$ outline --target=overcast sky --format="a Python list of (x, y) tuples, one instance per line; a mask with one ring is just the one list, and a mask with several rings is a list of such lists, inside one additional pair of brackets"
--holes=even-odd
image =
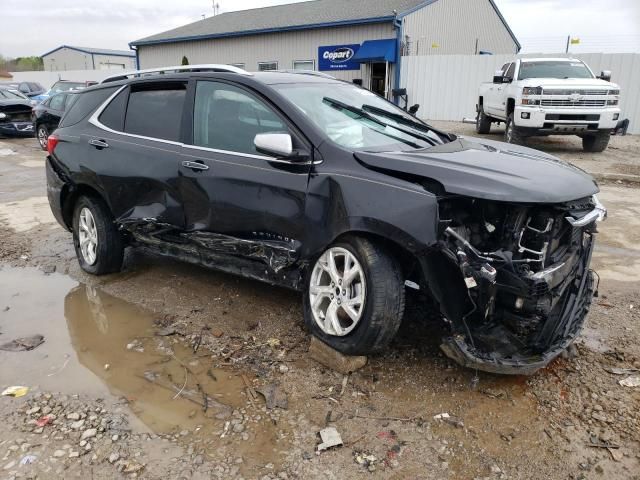
[[(62, 44), (119, 49), (128, 49), (128, 42), (200, 19), (203, 13), (209, 16), (213, 13), (212, 0), (2, 0), (0, 8), (0, 54), (13, 57), (17, 56), (40, 55)], [(588, 42), (597, 49), (621, 51), (640, 51), (640, 0), (495, 0), (510, 25), (528, 51), (556, 51), (555, 45), (563, 45), (563, 38), (570, 34), (581, 38), (583, 49)], [(221, 12), (287, 3), (297, 0), (217, 0)]]

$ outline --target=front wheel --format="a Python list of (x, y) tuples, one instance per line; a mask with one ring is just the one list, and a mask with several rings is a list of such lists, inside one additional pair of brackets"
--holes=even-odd
[(586, 135), (582, 138), (583, 150), (587, 152), (603, 152), (607, 148), (610, 138), (610, 131), (606, 130), (608, 131), (600, 132), (594, 135)]
[(124, 244), (123, 239), (114, 222), (108, 208), (104, 202), (94, 197), (81, 196), (76, 203), (73, 218), (73, 237), (74, 245), (79, 264), (83, 270), (94, 275), (101, 275), (120, 271), (122, 265), (124, 253)]
[(303, 302), (305, 322), (311, 333), (333, 348), (345, 354), (352, 355), (368, 354), (380, 351), (393, 339), (402, 321), (405, 299), (402, 273), (397, 261), (382, 247), (366, 239), (354, 237), (332, 245), (320, 255), (307, 276)]
[(47, 151), (47, 146), (49, 133), (47, 127), (44, 125), (40, 125), (37, 127), (37, 131), (36, 133), (39, 144), (42, 149), (42, 150)]
[(518, 130), (514, 122), (514, 116), (512, 112), (507, 118), (505, 131), (505, 135), (504, 139), (506, 143), (521, 145), (525, 144), (525, 138)]

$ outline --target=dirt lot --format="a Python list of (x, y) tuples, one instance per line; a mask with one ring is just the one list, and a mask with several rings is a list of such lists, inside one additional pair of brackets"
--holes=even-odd
[[(269, 478), (562, 479), (640, 479), (640, 389), (618, 384), (640, 370), (640, 219), (640, 184), (604, 182), (601, 197), (611, 216), (602, 226), (593, 266), (600, 276), (600, 289), (576, 349), (533, 377), (505, 377), (481, 373), (474, 383), (474, 372), (454, 365), (439, 352), (435, 327), (422, 318), (405, 322), (397, 340), (384, 355), (370, 358), (367, 366), (346, 378), (308, 359), (309, 337), (303, 328), (299, 294), (134, 251), (128, 252), (123, 273), (99, 278), (82, 274), (75, 259), (70, 235), (53, 221), (46, 198), (43, 155), (34, 140), (0, 140), (0, 343), (32, 334), (43, 334), (45, 342), (31, 351), (0, 351), (0, 388), (25, 385), (30, 391), (20, 398), (0, 396), (0, 478)], [(632, 136), (615, 138), (605, 154), (585, 155), (575, 140), (538, 139), (531, 145), (554, 153), (592, 172), (635, 174), (640, 166), (640, 141)], [(329, 424), (342, 435), (344, 446), (316, 454), (318, 431)], [(469, 125), (447, 124), (445, 128), (469, 134)], [(281, 407), (267, 408), (261, 390)], [(446, 421), (433, 418), (442, 412), (451, 415)]]

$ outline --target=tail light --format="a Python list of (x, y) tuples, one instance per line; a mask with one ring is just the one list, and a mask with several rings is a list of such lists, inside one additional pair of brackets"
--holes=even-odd
[(48, 136), (47, 145), (47, 152), (52, 155), (56, 147), (59, 142), (59, 138), (55, 135), (53, 134)]

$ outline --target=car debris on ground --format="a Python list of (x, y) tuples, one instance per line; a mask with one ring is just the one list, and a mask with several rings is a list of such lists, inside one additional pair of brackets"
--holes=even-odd
[(44, 336), (37, 334), (32, 336), (18, 338), (0, 345), (0, 350), (16, 352), (21, 351), (27, 351), (32, 350), (36, 348), (44, 342)]
[(328, 449), (334, 447), (342, 446), (343, 442), (341, 437), (339, 433), (335, 427), (327, 427), (319, 431), (319, 433), (322, 442), (317, 446), (317, 453)]

